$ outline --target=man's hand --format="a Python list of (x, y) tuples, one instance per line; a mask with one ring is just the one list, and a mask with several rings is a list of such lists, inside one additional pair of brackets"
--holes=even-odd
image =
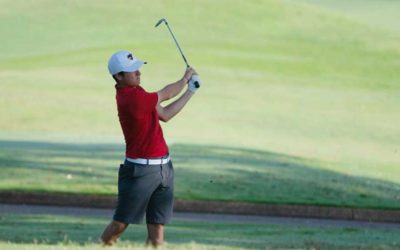
[[(199, 76), (197, 74), (193, 74), (188, 84), (188, 88), (192, 93), (196, 92), (201, 85), (201, 82)], [(195, 83), (197, 82), (197, 87)]]
[(188, 67), (185, 72), (183, 78), (185, 81), (185, 83), (188, 83), (191, 78), (193, 74), (196, 74), (196, 72), (192, 67)]
[[(188, 67), (186, 71), (184, 76), (185, 80), (187, 80), (188, 85), (188, 89), (193, 93), (197, 91), (198, 87), (200, 87), (201, 82), (197, 72), (196, 72), (194, 68), (190, 67)], [(195, 84), (195, 83), (197, 82), (198, 86), (197, 88)]]

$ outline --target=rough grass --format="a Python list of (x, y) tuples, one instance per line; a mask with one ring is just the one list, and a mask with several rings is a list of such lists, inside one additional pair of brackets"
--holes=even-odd
[[(349, 227), (339, 228), (284, 225), (265, 224), (265, 225), (210, 223), (176, 221), (166, 227), (166, 240), (168, 244), (166, 249), (361, 249), (397, 249), (400, 245), (398, 237), (399, 230), (393, 229), (378, 229), (370, 228), (366, 229)], [(9, 249), (90, 249), (99, 248), (98, 238), (108, 221), (104, 219), (67, 216), (30, 215), (21, 215), (1, 214), (0, 219), (0, 246)], [(146, 229), (144, 225), (130, 225), (115, 249), (125, 249), (130, 246), (141, 250), (144, 242)]]
[[(25, 244), (8, 243), (0, 242), (0, 247), (9, 250), (99, 250), (99, 244), (93, 244), (79, 245), (71, 243), (62, 243), (55, 245), (35, 244)], [(244, 249), (242, 248), (230, 247), (206, 245), (194, 243), (190, 243), (186, 244), (182, 244), (178, 245), (175, 244), (171, 245), (167, 244), (164, 246), (156, 249), (165, 250), (175, 249), (178, 250), (233, 250)], [(141, 244), (136, 244), (129, 243), (125, 244), (120, 244), (106, 248), (112, 250), (124, 250), (126, 249), (143, 250), (153, 249), (152, 248), (146, 247)]]

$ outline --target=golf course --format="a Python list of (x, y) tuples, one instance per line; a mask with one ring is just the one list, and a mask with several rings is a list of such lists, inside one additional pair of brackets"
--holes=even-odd
[[(167, 30), (153, 27), (162, 16), (168, 19), (190, 64), (196, 69), (204, 83), (180, 114), (162, 126), (175, 169), (175, 198), (183, 200), (216, 201), (234, 201), (263, 204), (290, 204), (394, 210), (400, 210), (400, 26), (396, 24), (400, 11), (400, 1), (323, 0), (203, 1), (52, 1), (48, 0), (28, 1), (0, 0), (0, 31), (2, 35), (0, 50), (0, 192), (32, 192), (116, 196), (118, 168), (125, 156), (125, 143), (117, 115), (114, 82), (107, 69), (107, 62), (112, 53), (122, 49), (129, 50), (148, 63), (141, 68), (141, 86), (149, 92), (157, 91), (182, 77), (186, 67)], [(243, 226), (232, 232), (231, 226), (184, 222), (171, 225), (172, 243), (185, 249), (267, 249), (272, 248), (325, 249), (356, 248), (361, 245), (368, 249), (398, 249), (400, 242), (393, 232), (344, 229), (320, 232), (314, 229), (262, 228), (252, 225)], [(0, 216), (1, 232), (5, 225), (18, 225), (28, 220), (31, 228), (38, 228), (34, 235), (26, 234), (27, 224), (18, 228), (18, 238), (10, 232), (0, 234), (0, 249), (53, 249), (46, 245), (62, 244), (56, 249), (97, 249), (88, 238), (98, 234), (108, 221), (87, 219), (81, 222), (87, 233), (72, 232), (75, 218), (14, 216)], [(68, 229), (66, 233), (46, 238), (37, 233), (48, 229), (46, 220), (62, 221)], [(142, 242), (144, 235), (124, 234), (125, 242), (112, 249), (122, 249)], [(213, 239), (207, 227), (221, 228)], [(68, 244), (63, 245), (64, 235), (68, 235)], [(195, 242), (181, 239), (181, 234)], [(238, 241), (229, 243), (229, 236)], [(353, 239), (347, 233), (357, 234)]]

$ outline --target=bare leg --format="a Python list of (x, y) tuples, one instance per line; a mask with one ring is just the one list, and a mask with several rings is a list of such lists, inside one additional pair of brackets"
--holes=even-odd
[(147, 224), (148, 236), (146, 243), (146, 245), (147, 245), (151, 244), (153, 247), (157, 247), (162, 245), (164, 241), (164, 225), (162, 224)]
[(116, 241), (128, 226), (128, 224), (126, 224), (116, 221), (113, 220), (106, 228), (103, 233), (101, 237), (101, 239), (103, 243), (103, 245), (110, 246)]

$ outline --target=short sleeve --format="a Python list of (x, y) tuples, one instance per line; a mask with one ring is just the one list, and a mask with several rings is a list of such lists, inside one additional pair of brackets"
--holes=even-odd
[(133, 115), (142, 115), (146, 113), (149, 113), (155, 110), (158, 100), (158, 96), (157, 92), (149, 93), (143, 90), (139, 89), (138, 90), (132, 93), (131, 100), (129, 100), (130, 104), (130, 110)]

